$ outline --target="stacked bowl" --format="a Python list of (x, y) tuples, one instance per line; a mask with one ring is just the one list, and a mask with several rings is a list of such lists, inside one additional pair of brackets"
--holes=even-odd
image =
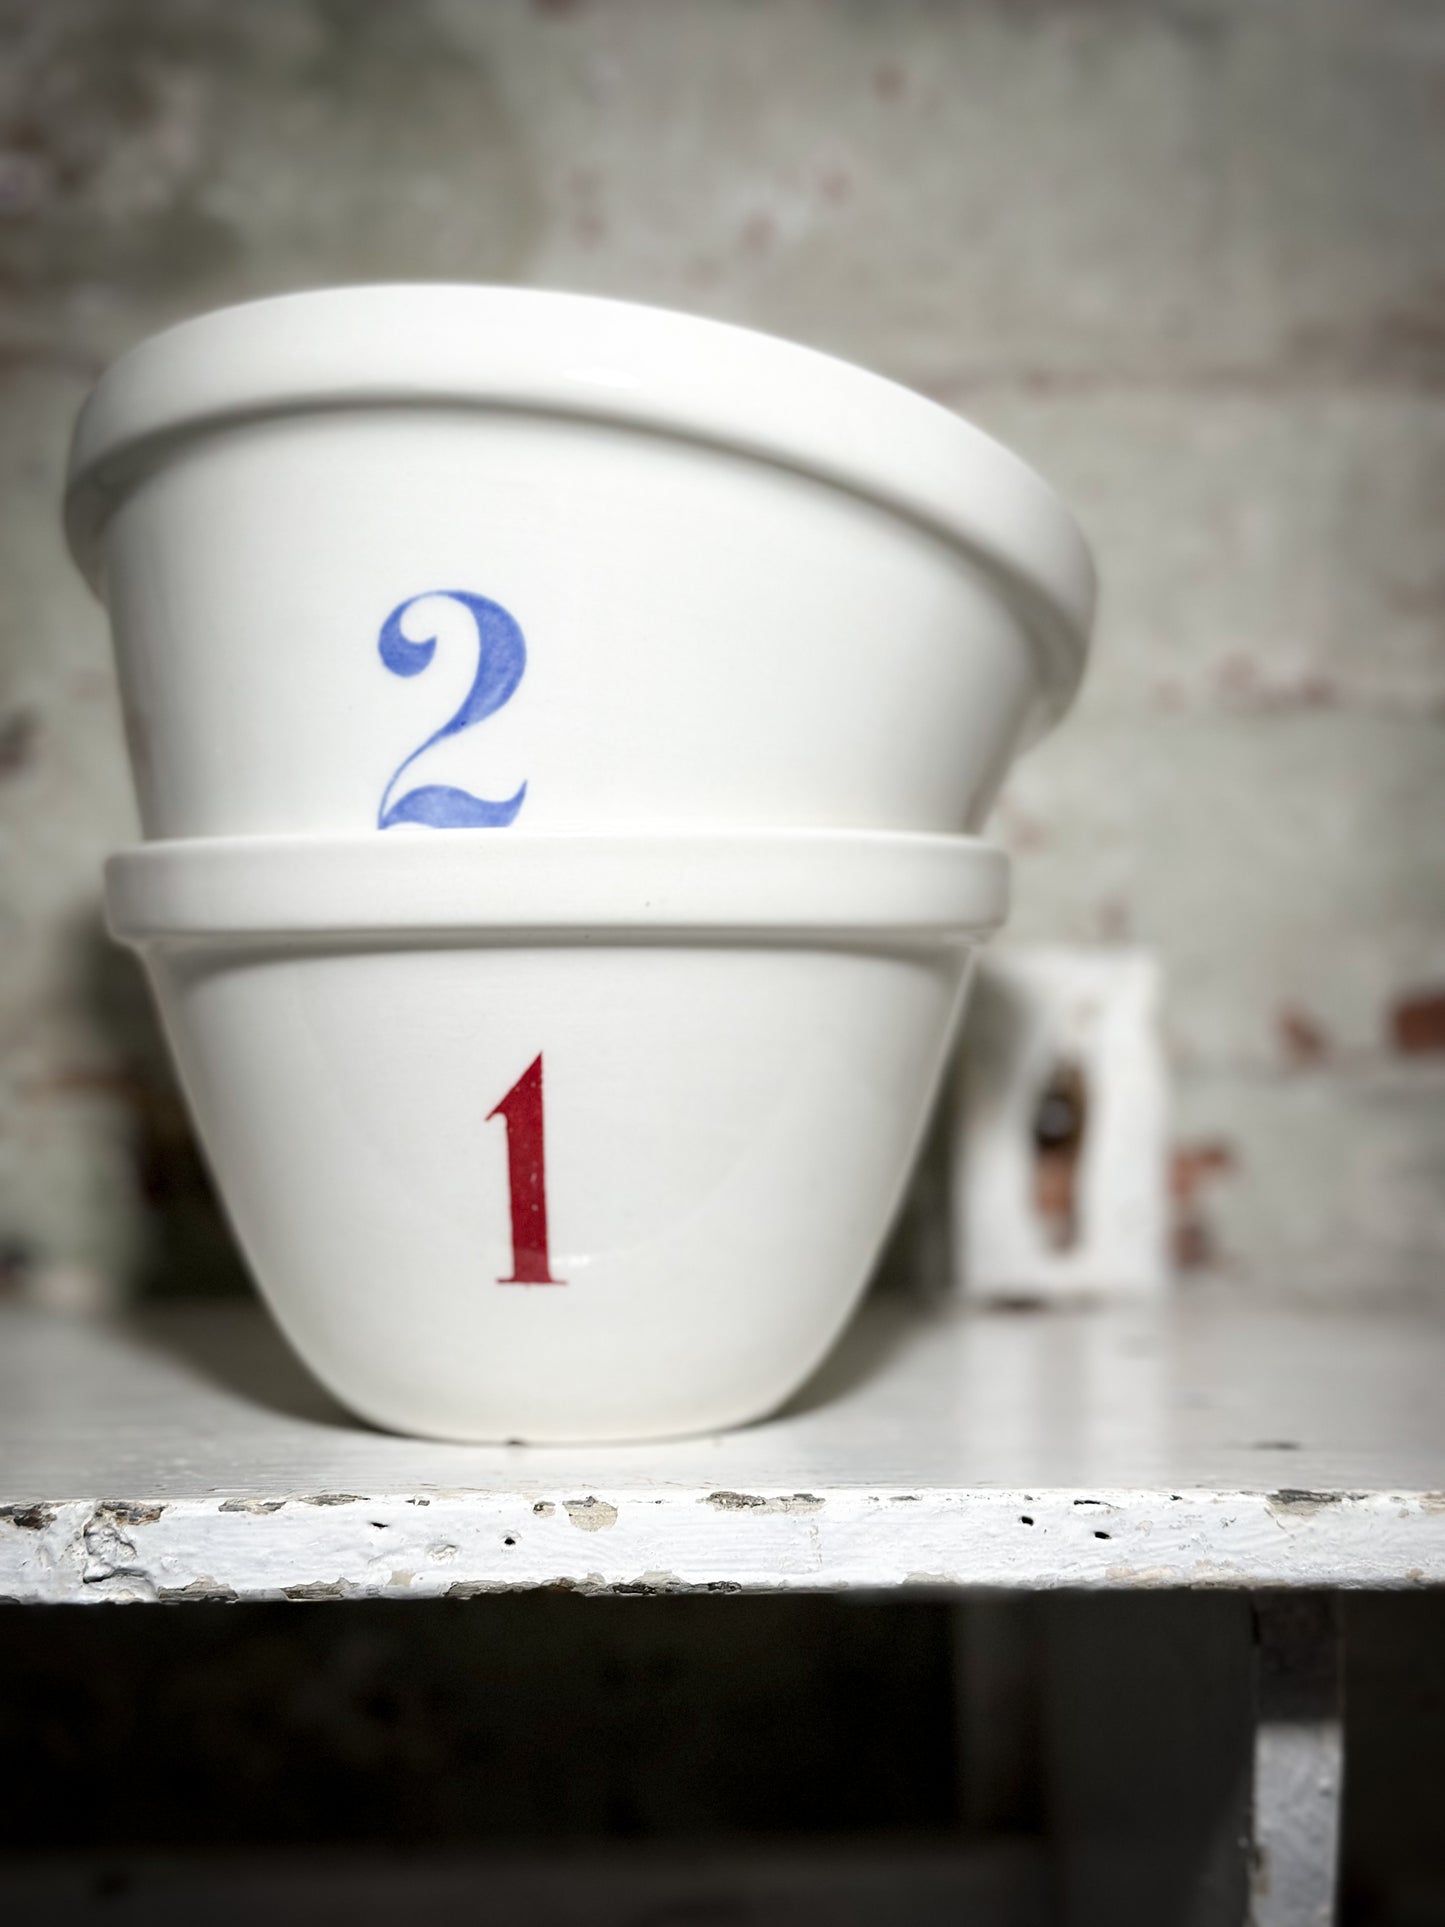
[(519, 290), (397, 285), (278, 298), (206, 316), (140, 345), (102, 378), (76, 428), (66, 503), (71, 550), (110, 610), (145, 842), (107, 865), (110, 925), (144, 956), (190, 1105), (237, 1233), (278, 1320), (305, 1361), (350, 1407), (381, 1425), (446, 1438), (542, 1440), (636, 1438), (734, 1425), (776, 1407), (815, 1367), (856, 1303), (900, 1196), (979, 945), (1006, 913), (1007, 862), (975, 835), (1015, 753), (1068, 706), (1082, 671), (1094, 592), (1088, 553), (1071, 517), (1029, 468), (948, 412), (861, 370), (752, 332), (629, 305)]

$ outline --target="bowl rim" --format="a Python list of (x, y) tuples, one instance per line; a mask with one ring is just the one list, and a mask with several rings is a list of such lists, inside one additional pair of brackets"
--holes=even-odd
[(103, 374), (81, 411), (70, 447), (64, 520), (72, 556), (93, 587), (101, 588), (103, 530), (117, 502), (189, 435), (265, 416), (400, 406), (458, 406), (589, 420), (686, 439), (791, 469), (879, 504), (941, 537), (982, 565), (1018, 609), (1040, 658), (1039, 730), (1067, 708), (1082, 676), (1097, 593), (1092, 558), (1078, 524), (1048, 483), (1011, 451), (940, 404), (842, 359), (754, 330), (640, 303), (528, 288), (442, 283), (388, 283), (282, 295), (230, 306), (179, 323), (134, 345)]
[(263, 836), (150, 842), (117, 852), (105, 864), (106, 910), (111, 934), (131, 946), (366, 937), (411, 943), (429, 937), (504, 939), (527, 935), (579, 943), (611, 937), (825, 937), (979, 941), (1001, 925), (1008, 908), (1010, 864), (1003, 851), (977, 838), (907, 832), (814, 830), (621, 834), (404, 829), (324, 836)]

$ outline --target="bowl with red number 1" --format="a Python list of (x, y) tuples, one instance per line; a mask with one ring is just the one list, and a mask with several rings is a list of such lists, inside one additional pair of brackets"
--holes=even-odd
[(976, 834), (1015, 753), (1068, 707), (1083, 669), (1094, 589), (1087, 550), (1069, 514), (1029, 468), (941, 408), (827, 356), (730, 327), (622, 304), (518, 290), (390, 287), (281, 298), (188, 322), (123, 357), (86, 404), (74, 442), (66, 518), (74, 555), (109, 608), (145, 839), (107, 864), (110, 927), (143, 956), (202, 1143), (257, 1283), (300, 1356), (358, 1414), (398, 1430), (458, 1439), (543, 1441), (645, 1438), (734, 1425), (777, 1408), (819, 1363), (859, 1299), (903, 1190), (981, 945), (1006, 915), (1007, 861)]
[(366, 1418), (402, 1430), (464, 1439), (607, 1439), (693, 1431), (741, 1422), (777, 1406), (823, 1356), (858, 1298), (904, 1183), (977, 947), (1005, 914), (1006, 860), (977, 840), (893, 833), (759, 832), (700, 837), (495, 838), (445, 831), (426, 839), (261, 839), (148, 845), (110, 861), (111, 925), (146, 958), (190, 1101), (244, 1247), (282, 1328), (317, 1375)]

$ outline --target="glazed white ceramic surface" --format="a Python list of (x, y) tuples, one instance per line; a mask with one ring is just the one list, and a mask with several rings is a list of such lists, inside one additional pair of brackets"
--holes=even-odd
[(74, 553), (110, 607), (144, 830), (154, 838), (353, 831), (411, 823), (544, 830), (817, 826), (957, 831), (978, 827), (1016, 749), (1068, 705), (1081, 674), (1094, 593), (1089, 557), (1072, 518), (1026, 465), (939, 406), (832, 358), (742, 330), (625, 304), (520, 290), (392, 286), (283, 297), (187, 322), (130, 352), (104, 378), (82, 414), (73, 450), (67, 514)]
[(451, 1439), (634, 1439), (734, 1425), (776, 1407), (810, 1374), (856, 1303), (895, 1209), (960, 1007), (972, 952), (1005, 913), (1006, 861), (970, 839), (840, 834), (625, 839), (403, 831), (388, 837), (147, 846), (112, 859), (106, 880), (113, 929), (143, 952), (194, 1113), (239, 1237), (277, 1318), (306, 1363), (355, 1411), (388, 1427)]

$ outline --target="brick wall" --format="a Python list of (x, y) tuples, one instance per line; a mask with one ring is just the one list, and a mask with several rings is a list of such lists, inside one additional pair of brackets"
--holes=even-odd
[(1106, 593), (1092, 678), (1069, 727), (1019, 767), (994, 826), (1019, 860), (1016, 936), (1155, 942), (1166, 957), (1186, 1257), (1272, 1289), (1337, 1294), (1436, 1288), (1445, 1243), (1445, 12), (1428, 0), (894, 0), (439, 0), (402, 6), (381, 0), (8, 0), (0, 19), (0, 1277), (84, 1297), (112, 1279), (151, 1290), (234, 1278), (134, 975), (99, 935), (97, 858), (134, 830), (102, 622), (63, 558), (55, 512), (66, 436), (83, 392), (109, 356), (159, 324), (218, 302), (302, 286), (380, 277), (509, 280), (639, 297), (760, 326), (855, 357), (967, 413), (1044, 467), (1079, 510), (1099, 550)]

